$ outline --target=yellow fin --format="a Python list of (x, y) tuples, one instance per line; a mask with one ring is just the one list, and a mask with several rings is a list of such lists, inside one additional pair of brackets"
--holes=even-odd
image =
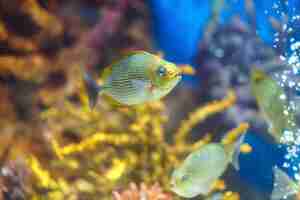
[(256, 82), (258, 82), (262, 80), (265, 80), (267, 77), (266, 73), (263, 71), (259, 69), (253, 69), (251, 73), (251, 79)]

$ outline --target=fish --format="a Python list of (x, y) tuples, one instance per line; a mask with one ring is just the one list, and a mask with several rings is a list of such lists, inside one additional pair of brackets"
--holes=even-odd
[(273, 169), (274, 179), (273, 189), (271, 195), (271, 200), (277, 200), (286, 199), (291, 196), (297, 194), (299, 191), (299, 184), (298, 184), (283, 171), (279, 168), (276, 165)]
[(240, 149), (240, 146), (243, 142), (244, 137), (242, 135), (235, 144), (225, 145), (221, 143), (210, 143), (191, 153), (187, 157), (179, 167), (172, 172), (171, 179), (171, 190), (181, 197), (187, 198), (191, 198), (195, 197), (199, 195), (207, 195), (211, 190), (214, 184), (225, 171), (230, 163), (237, 169), (237, 161)]
[(256, 99), (258, 106), (267, 122), (268, 122), (270, 134), (274, 137), (277, 142), (280, 142), (284, 131), (297, 131), (297, 127), (295, 121), (295, 113), (292, 111), (287, 111), (288, 106), (289, 104), (283, 89), (278, 83), (263, 71), (258, 69), (253, 69), (250, 76), (250, 81), (251, 89), (252, 93)]
[(99, 94), (104, 94), (110, 97), (121, 105), (135, 105), (160, 99), (165, 96), (180, 82), (182, 75), (181, 69), (174, 64), (165, 60), (159, 56), (143, 51), (132, 51), (129, 52), (119, 60), (113, 63), (108, 67), (107, 67), (103, 73), (103, 84), (101, 85), (96, 82), (89, 74), (84, 71), (84, 75), (83, 77), (88, 94), (90, 107), (93, 108), (96, 104)]

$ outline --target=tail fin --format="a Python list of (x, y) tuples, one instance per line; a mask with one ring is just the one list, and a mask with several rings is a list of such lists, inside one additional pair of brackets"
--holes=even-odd
[(100, 93), (101, 88), (93, 78), (81, 67), (82, 72), (83, 74), (83, 78), (87, 93), (89, 101), (89, 105), (92, 110), (95, 106), (97, 102), (99, 91)]

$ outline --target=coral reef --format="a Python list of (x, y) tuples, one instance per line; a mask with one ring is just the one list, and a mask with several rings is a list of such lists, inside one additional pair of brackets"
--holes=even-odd
[[(131, 182), (144, 182), (139, 188), (131, 184), (129, 191), (139, 191), (155, 198), (172, 199), (170, 195), (165, 196), (163, 192), (169, 188), (169, 176), (172, 169), (191, 151), (209, 142), (214, 138), (213, 134), (199, 135), (200, 140), (194, 142), (188, 135), (191, 129), (211, 115), (222, 112), (234, 104), (236, 98), (231, 90), (226, 98), (198, 108), (178, 127), (177, 131), (171, 134), (166, 134), (170, 113), (165, 102), (161, 101), (130, 108), (111, 105), (110, 101), (103, 97), (94, 111), (89, 109), (81, 79), (80, 66), (84, 66), (92, 73), (101, 71), (103, 66), (108, 64), (126, 49), (141, 49), (152, 50), (146, 25), (147, 19), (146, 7), (140, 1), (123, 1), (115, 4), (111, 2), (92, 2), (103, 16), (91, 25), (84, 24), (87, 19), (83, 16), (77, 17), (77, 13), (85, 12), (86, 3), (78, 0), (74, 3), (53, 1), (43, 4), (34, 0), (25, 0), (20, 5), (18, 0), (10, 2), (11, 7), (6, 9), (4, 0), (0, 5), (1, 14), (0, 43), (6, 47), (1, 50), (0, 61), (0, 77), (2, 94), (0, 107), (6, 115), (1, 118), (2, 129), (1, 152), (3, 163), (16, 159), (25, 160), (27, 165), (21, 165), (28, 173), (28, 183), (18, 179), (14, 185), (3, 178), (2, 195), (7, 195), (8, 191), (17, 191), (10, 194), (30, 199), (98, 199), (127, 198), (128, 191), (123, 188)], [(18, 17), (24, 17), (24, 26), (32, 26), (32, 32), (27, 32), (23, 29), (13, 29), (20, 26)], [(185, 74), (195, 74), (192, 67), (182, 66)], [(144, 187), (159, 181), (160, 186)]]
[[(163, 125), (168, 122), (168, 117), (165, 113), (166, 107), (163, 102), (156, 102), (131, 108), (117, 107), (103, 101), (99, 102), (95, 110), (90, 110), (84, 90), (79, 90), (79, 100), (73, 102), (67, 101), (42, 113), (42, 117), (47, 125), (46, 129), (49, 134), (49, 140), (51, 144), (52, 159), (40, 161), (33, 157), (29, 160), (28, 165), (39, 181), (37, 186), (49, 191), (48, 199), (54, 194), (50, 191), (58, 187), (54, 192), (63, 191), (61, 196), (55, 196), (56, 199), (61, 199), (67, 194), (77, 196), (84, 195), (94, 200), (98, 196), (106, 196), (117, 187), (132, 180), (143, 181), (150, 184), (159, 181), (163, 188), (168, 188), (170, 171), (180, 163), (181, 159), (191, 151), (198, 148), (211, 140), (212, 134), (207, 136), (195, 143), (190, 143), (186, 134), (192, 129), (194, 125), (204, 120), (210, 115), (223, 111), (231, 106), (235, 101), (234, 92), (229, 92), (228, 97), (223, 100), (217, 101), (200, 108), (190, 115), (188, 119), (181, 124), (174, 136), (173, 143), (169, 144), (166, 140)], [(243, 132), (247, 128), (242, 126), (232, 133)], [(42, 163), (47, 163), (47, 168), (43, 169)], [(69, 191), (72, 184), (74, 191)], [(63, 173), (58, 169), (63, 169)], [(76, 174), (80, 174), (79, 178)]]
[[(95, 77), (124, 52), (133, 49), (141, 49), (155, 53), (150, 27), (153, 14), (147, 10), (153, 8), (155, 1), (148, 7), (144, 1), (134, 0), (105, 1), (95, 0), (88, 1), (78, 0), (73, 1), (7, 0), (0, 0), (0, 168), (0, 199), (31, 199), (36, 200), (59, 199), (109, 199), (122, 200), (142, 198), (168, 200), (180, 198), (169, 192), (169, 177), (172, 170), (191, 152), (212, 141), (216, 141), (222, 138), (222, 143), (230, 143), (249, 126), (243, 121), (249, 121), (253, 129), (264, 130), (265, 126), (258, 112), (248, 86), (248, 73), (253, 65), (263, 68), (283, 67), (284, 63), (279, 58), (283, 44), (275, 51), (263, 43), (254, 33), (255, 21), (253, 17), (250, 25), (244, 24), (240, 19), (234, 18), (230, 24), (217, 24), (216, 17), (209, 23), (194, 64), (201, 67), (195, 69), (187, 65), (181, 66), (185, 74), (191, 75), (195, 74), (201, 78), (201, 89), (191, 90), (183, 85), (179, 86), (167, 97), (160, 101), (132, 107), (115, 106), (107, 97), (101, 97), (95, 109), (90, 111), (79, 67), (84, 67)], [(232, 169), (229, 173), (216, 183), (211, 194), (221, 192), (225, 200), (237, 200), (243, 197), (237, 184), (232, 186)], [(179, 52), (185, 51), (185, 58), (179, 58), (184, 54), (171, 55), (172, 48), (165, 52), (166, 56), (183, 62), (195, 56), (198, 44), (194, 42), (200, 38), (197, 32), (191, 40), (190, 49), (181, 48)], [(250, 142), (242, 145), (240, 151), (246, 155), (259, 152)], [(272, 18), (272, 25), (280, 29), (281, 24)], [(200, 32), (199, 27), (206, 23), (204, 17), (202, 23), (192, 26)], [(185, 32), (176, 32), (174, 36), (186, 37)]]

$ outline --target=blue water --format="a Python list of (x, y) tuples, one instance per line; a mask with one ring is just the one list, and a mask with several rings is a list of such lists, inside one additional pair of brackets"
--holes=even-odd
[[(151, 0), (148, 2), (153, 22), (153, 34), (156, 44), (157, 49), (163, 51), (167, 59), (173, 62), (182, 63), (194, 64), (194, 58), (197, 53), (202, 36), (208, 21), (210, 19), (213, 1), (211, 0), (187, 0), (183, 1), (169, 0)], [(299, 12), (300, 8), (300, 1), (294, 0), (289, 0), (289, 6), (287, 6), (283, 3), (277, 3), (284, 1), (272, 0), (254, 0), (256, 13), (257, 31), (258, 36), (271, 45), (274, 38), (273, 36), (274, 32), (269, 21), (270, 16), (280, 20), (281, 13), (283, 12), (291, 16)], [(221, 24), (228, 23), (232, 16), (239, 15), (245, 22), (249, 22), (249, 18), (246, 14), (245, 9), (244, 0), (226, 0), (226, 6), (221, 13), (220, 22)], [(280, 7), (272, 9), (275, 3)], [(299, 34), (295, 34), (296, 37)]]
[[(203, 37), (203, 32), (211, 16), (212, 0), (149, 0), (149, 5), (152, 18), (152, 24), (153, 36), (155, 43), (157, 49), (164, 52), (165, 58), (170, 61), (178, 63), (185, 63), (194, 65), (194, 67), (202, 67), (196, 65), (194, 59), (198, 52), (199, 46)], [(277, 165), (280, 166), (283, 164), (286, 147), (280, 147), (265, 140), (257, 134), (248, 133), (244, 141), (254, 147), (252, 153), (248, 154), (242, 154), (240, 157), (240, 168), (239, 175), (258, 190), (265, 192), (271, 192), (273, 187), (273, 172), (272, 168)], [(300, 0), (290, 0), (288, 6), (284, 4), (284, 1), (272, 0), (254, 0), (256, 13), (256, 33), (266, 44), (273, 45), (274, 35), (274, 31), (269, 21), (270, 15), (276, 19), (280, 19), (282, 13), (292, 16), (300, 12)], [(226, 6), (220, 16), (220, 24), (227, 24), (234, 15), (239, 15), (248, 24), (250, 20), (246, 14), (244, 0), (226, 0)], [(300, 26), (296, 26), (295, 33), (288, 37), (300, 37), (299, 31)], [(186, 80), (198, 86), (197, 79), (186, 78)], [(291, 177), (296, 173), (291, 170), (284, 169)], [(294, 160), (292, 164), (299, 163), (299, 160)], [(285, 53), (290, 53), (288, 48)]]

